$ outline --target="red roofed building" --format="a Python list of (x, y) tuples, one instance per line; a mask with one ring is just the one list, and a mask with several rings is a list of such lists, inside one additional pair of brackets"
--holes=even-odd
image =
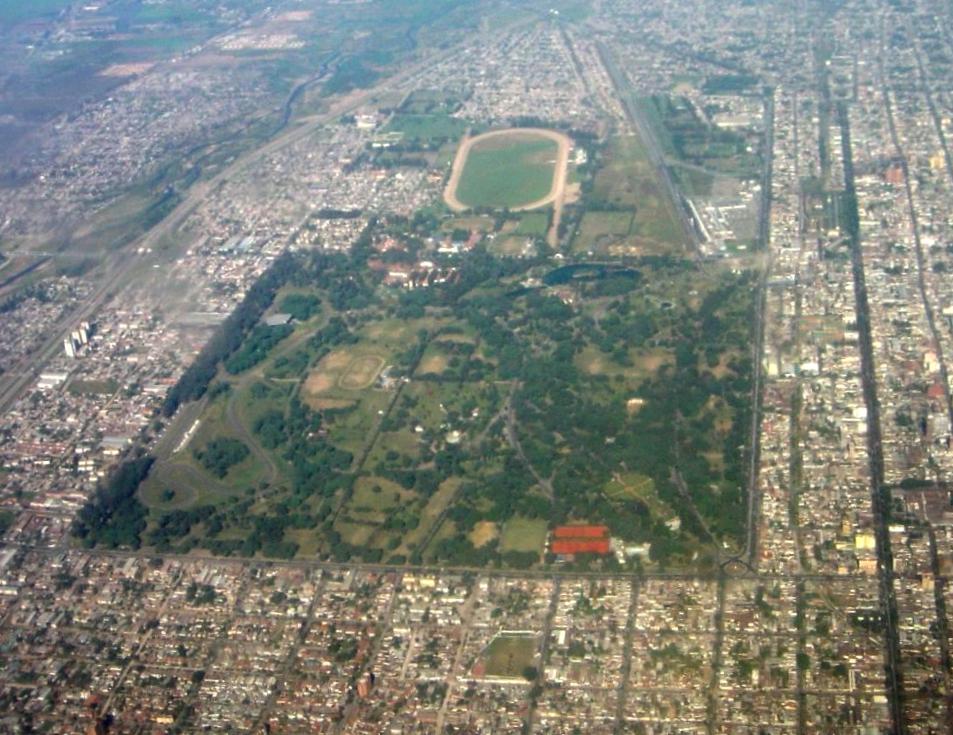
[(558, 526), (553, 532), (550, 549), (553, 554), (562, 555), (569, 555), (581, 553), (599, 554), (604, 555), (610, 553), (610, 547), (609, 530), (607, 526), (579, 525)]
[(604, 555), (610, 553), (610, 542), (608, 538), (602, 539), (557, 539), (552, 541), (551, 548), (552, 553), (559, 555), (566, 555), (584, 553), (600, 554)]
[(558, 539), (576, 539), (585, 538), (589, 539), (594, 538), (599, 539), (604, 538), (608, 538), (609, 530), (607, 526), (601, 525), (566, 525), (555, 528), (553, 532), (553, 538)]

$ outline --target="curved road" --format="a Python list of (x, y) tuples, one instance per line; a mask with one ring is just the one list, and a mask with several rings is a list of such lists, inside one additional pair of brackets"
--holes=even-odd
[(263, 448), (258, 440), (239, 417), (237, 413), (236, 400), (240, 390), (255, 375), (249, 375), (236, 386), (234, 386), (228, 397), (225, 412), (225, 419), (228, 426), (231, 430), (249, 449), (254, 457), (266, 470), (266, 474), (263, 479), (271, 486), (279, 478), (279, 469), (272, 456)]
[(453, 163), (449, 180), (444, 193), (444, 201), (452, 211), (461, 212), (471, 208), (457, 198), (456, 192), (466, 161), (473, 146), (481, 142), (498, 137), (523, 133), (536, 135), (551, 140), (557, 144), (557, 156), (552, 185), (548, 194), (544, 197), (524, 205), (511, 208), (511, 211), (525, 211), (539, 208), (554, 203), (560, 210), (564, 196), (569, 154), (572, 144), (571, 139), (565, 134), (552, 130), (540, 128), (511, 128), (489, 132), (473, 137), (465, 136), (458, 149)]

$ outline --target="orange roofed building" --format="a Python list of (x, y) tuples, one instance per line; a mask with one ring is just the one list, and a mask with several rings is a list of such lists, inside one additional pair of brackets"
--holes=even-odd
[(610, 547), (609, 530), (607, 526), (599, 525), (568, 525), (555, 528), (552, 534), (552, 539), (550, 547), (551, 552), (558, 555), (569, 555), (581, 553), (588, 553), (605, 555), (610, 553)]

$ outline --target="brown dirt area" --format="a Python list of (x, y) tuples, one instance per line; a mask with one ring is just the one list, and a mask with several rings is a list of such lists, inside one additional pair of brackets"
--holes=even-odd
[(420, 365), (418, 371), (420, 375), (429, 374), (442, 374), (447, 367), (449, 361), (446, 355), (436, 354), (428, 357), (423, 360)]
[(107, 67), (98, 73), (100, 76), (111, 77), (118, 77), (133, 76), (141, 74), (151, 69), (155, 65), (151, 62), (114, 64)]
[(310, 407), (316, 410), (328, 410), (349, 408), (356, 404), (352, 401), (343, 399), (323, 398), (311, 398), (305, 401)]
[(315, 371), (310, 374), (305, 381), (303, 388), (304, 394), (314, 396), (322, 393), (330, 389), (334, 386), (334, 379), (323, 371)]
[(321, 362), (320, 368), (325, 371), (338, 371), (342, 370), (349, 365), (353, 358), (347, 350), (340, 350), (328, 354)]
[(483, 546), (499, 536), (499, 530), (495, 522), (489, 521), (479, 521), (474, 527), (470, 534), (470, 538), (471, 542), (475, 548), (479, 548)]
[(354, 359), (338, 381), (339, 387), (347, 389), (364, 389), (371, 385), (384, 365), (384, 359), (374, 355), (368, 355)]

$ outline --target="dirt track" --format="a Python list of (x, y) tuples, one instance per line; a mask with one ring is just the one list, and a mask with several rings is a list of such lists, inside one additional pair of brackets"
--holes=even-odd
[(452, 211), (461, 212), (470, 208), (457, 198), (456, 191), (468, 156), (473, 145), (489, 138), (518, 133), (530, 133), (539, 135), (556, 142), (558, 150), (551, 191), (545, 197), (521, 206), (512, 208), (512, 211), (525, 211), (539, 208), (550, 204), (554, 205), (554, 226), (549, 236), (552, 237), (558, 225), (564, 199), (569, 155), (572, 144), (570, 138), (564, 134), (552, 130), (537, 128), (512, 128), (503, 130), (492, 131), (475, 137), (464, 137), (459, 147), (453, 163), (450, 177), (444, 192), (444, 201)]

